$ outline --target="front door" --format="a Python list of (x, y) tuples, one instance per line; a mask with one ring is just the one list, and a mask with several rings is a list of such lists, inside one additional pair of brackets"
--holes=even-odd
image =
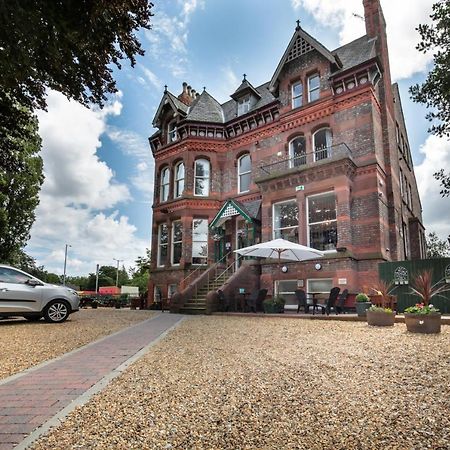
[[(252, 224), (248, 224), (248, 222), (241, 218), (237, 217), (236, 220), (236, 249), (240, 249), (249, 246), (253, 244), (253, 236), (252, 238), (253, 229)], [(242, 257), (236, 253), (236, 269), (238, 269), (242, 263), (243, 257)]]

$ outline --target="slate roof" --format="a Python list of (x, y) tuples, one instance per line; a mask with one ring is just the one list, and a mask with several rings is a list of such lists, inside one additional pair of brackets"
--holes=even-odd
[(201, 94), (199, 97), (194, 100), (189, 109), (186, 119), (188, 120), (208, 122), (217, 123), (224, 123), (224, 114), (221, 106), (219, 102), (215, 99), (205, 90)]
[[(258, 101), (250, 110), (250, 112), (260, 108), (272, 102), (277, 99), (269, 92), (268, 88), (269, 82), (263, 84), (255, 88), (255, 89), (261, 97)], [(232, 120), (237, 117), (237, 104), (234, 100), (230, 100), (221, 105), (224, 112), (225, 122)]]
[(262, 201), (260, 200), (249, 201), (245, 202), (241, 202), (237, 200), (233, 200), (247, 215), (253, 219), (259, 218), (258, 217)]
[(248, 92), (252, 92), (255, 97), (260, 98), (261, 96), (259, 93), (253, 86), (245, 77), (241, 84), (231, 96), (233, 99), (237, 101), (241, 95)]
[(370, 38), (366, 35), (365, 35), (345, 45), (334, 50), (333, 53), (337, 55), (341, 62), (343, 67), (336, 73), (344, 71), (357, 66), (375, 57), (376, 55), (376, 38)]

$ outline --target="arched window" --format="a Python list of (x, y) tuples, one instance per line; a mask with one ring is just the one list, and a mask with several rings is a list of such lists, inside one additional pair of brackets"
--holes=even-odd
[(195, 178), (194, 183), (194, 196), (209, 196), (210, 172), (210, 164), (208, 160), (203, 159), (199, 159), (195, 161), (194, 178)]
[(168, 139), (167, 138), (168, 143), (170, 143), (175, 141), (178, 139), (177, 130), (177, 122), (174, 120), (168, 124), (168, 129), (167, 127), (168, 135), (167, 133)]
[(297, 167), (306, 164), (306, 141), (304, 136), (299, 136), (290, 141), (289, 146), (290, 167)]
[(332, 143), (331, 130), (328, 128), (322, 128), (314, 133), (313, 137), (314, 157), (315, 161), (317, 161), (331, 157), (331, 147)]
[(239, 158), (238, 163), (238, 193), (246, 192), (250, 190), (251, 174), (251, 159), (249, 154), (245, 154)]
[(183, 162), (179, 162), (175, 167), (174, 182), (174, 198), (178, 198), (182, 196), (184, 190), (185, 172), (185, 167)]
[(169, 167), (167, 167), (162, 170), (160, 180), (160, 201), (163, 202), (167, 201), (169, 198), (170, 176), (170, 171)]

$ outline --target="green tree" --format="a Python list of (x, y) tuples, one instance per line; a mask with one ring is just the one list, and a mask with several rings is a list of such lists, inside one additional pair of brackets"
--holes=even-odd
[(429, 130), (430, 132), (439, 136), (450, 136), (450, 78), (449, 74), (450, 68), (450, 0), (443, 0), (433, 4), (431, 18), (433, 22), (431, 25), (421, 24), (417, 29), (421, 36), (421, 42), (417, 45), (417, 49), (424, 53), (433, 52), (434, 66), (428, 75), (424, 83), (415, 85), (409, 88), (412, 98), (415, 102), (424, 104), (432, 110), (427, 113), (426, 117), (432, 124)]
[(136, 266), (130, 270), (131, 279), (126, 284), (131, 286), (135, 286), (139, 287), (140, 293), (144, 293), (148, 288), (149, 274), (151, 259), (151, 254), (149, 249), (146, 249), (146, 254), (137, 258), (135, 262)]
[(427, 247), (427, 258), (437, 258), (446, 257), (450, 255), (450, 244), (447, 242), (439, 239), (439, 238), (435, 232), (429, 232), (426, 239)]
[[(11, 0), (1, 1), (0, 12), (1, 23), (0, 32), (0, 68), (1, 72), (0, 91), (8, 94), (11, 99), (32, 109), (46, 107), (46, 88), (62, 92), (66, 97), (74, 99), (87, 106), (93, 103), (102, 106), (108, 94), (117, 92), (116, 83), (112, 75), (114, 66), (120, 69), (122, 59), (128, 59), (133, 67), (136, 61), (135, 56), (145, 54), (135, 33), (141, 28), (150, 28), (151, 9), (154, 5), (146, 0), (88, 0), (66, 1), (44, 0)], [(7, 96), (3, 95), (3, 101), (7, 100)]]
[(434, 176), (439, 182), (440, 180), (442, 191), (441, 189), (440, 193), (442, 197), (450, 196), (450, 172), (447, 174), (444, 173), (444, 169), (441, 169), (441, 170), (435, 173), (434, 172)]
[[(23, 247), (29, 238), (29, 232), (35, 218), (34, 211), (39, 202), (38, 194), (43, 180), (42, 159), (38, 154), (41, 144), (41, 140), (38, 134), (38, 125), (36, 117), (24, 108), (15, 104), (11, 106), (21, 120), (15, 126), (14, 130), (10, 135), (0, 116), (0, 146), (2, 156), (0, 160), (0, 261), (13, 263), (19, 253), (19, 249)], [(3, 143), (12, 152), (4, 151)]]

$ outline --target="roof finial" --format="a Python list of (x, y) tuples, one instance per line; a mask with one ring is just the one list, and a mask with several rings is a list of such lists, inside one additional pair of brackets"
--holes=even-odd
[(166, 85), (164, 86), (165, 90), (164, 88), (164, 93), (168, 92), (167, 91), (168, 86)]
[(296, 24), (297, 22), (296, 31), (300, 30), (300, 20), (298, 20), (297, 19)]
[(206, 91), (206, 87), (204, 85), (203, 90), (204, 91)]
[(247, 76), (244, 72), (243, 77), (243, 81), (246, 81), (246, 76)]

